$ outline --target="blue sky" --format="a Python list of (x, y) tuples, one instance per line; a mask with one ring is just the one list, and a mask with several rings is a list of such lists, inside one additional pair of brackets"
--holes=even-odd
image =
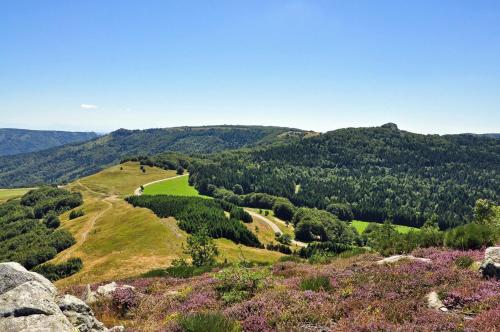
[(17, 127), (39, 129), (110, 131), (119, 128), (139, 128), (218, 124), (254, 124), (286, 126), (322, 131), (354, 126), (374, 126), (393, 121), (402, 129), (425, 133), (500, 132), (500, 1), (424, 1), (350, 1), (283, 0), (213, 1), (128, 1), (122, 0), (38, 1), (13, 0), (0, 2), (0, 127)]

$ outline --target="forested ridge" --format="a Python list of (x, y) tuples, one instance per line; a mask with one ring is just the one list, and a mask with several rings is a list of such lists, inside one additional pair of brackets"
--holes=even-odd
[(0, 157), (0, 187), (29, 187), (38, 185), (68, 182), (77, 178), (98, 172), (107, 166), (118, 163), (122, 159), (130, 156), (155, 154), (169, 151), (193, 154), (203, 154), (273, 142), (302, 136), (302, 131), (294, 129), (278, 127), (250, 126), (213, 126), (211, 127), (182, 127), (158, 129), (136, 130), (129, 130), (121, 129), (87, 142), (71, 144), (26, 154)]
[(39, 130), (16, 129), (6, 128), (0, 128), (0, 156), (17, 154), (22, 153), (27, 153), (46, 149), (71, 143), (87, 141), (88, 140), (98, 137), (98, 134), (91, 132), (73, 132), (61, 131)]
[(261, 192), (288, 198), (296, 205), (325, 209), (330, 203), (344, 203), (351, 207), (355, 218), (370, 221), (382, 221), (389, 218), (398, 224), (421, 227), (427, 219), (435, 217), (443, 229), (469, 222), (472, 218), (472, 209), (477, 199), (482, 198), (490, 199), (498, 204), (500, 183), (500, 141), (494, 138), (472, 135), (421, 135), (399, 130), (394, 124), (388, 124), (380, 127), (339, 129), (325, 134), (294, 141), (238, 151), (216, 154), (204, 160), (193, 161), (189, 169), (192, 183), (203, 193), (207, 193), (215, 187), (221, 187), (231, 190), (241, 187), (242, 193)]

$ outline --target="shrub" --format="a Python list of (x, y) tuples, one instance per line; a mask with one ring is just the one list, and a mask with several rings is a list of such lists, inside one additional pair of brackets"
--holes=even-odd
[(206, 266), (211, 266), (215, 264), (215, 259), (219, 253), (217, 247), (213, 241), (208, 235), (207, 229), (203, 229), (193, 235), (188, 237), (187, 242), (187, 247), (185, 253), (190, 255), (192, 259), (192, 264), (197, 267)]
[(53, 212), (50, 212), (45, 219), (45, 224), (47, 228), (51, 228), (54, 229), (60, 226), (60, 221), (57, 215)]
[(446, 232), (445, 239), (445, 245), (451, 248), (464, 250), (473, 249), (478, 249), (486, 246), (490, 246), (494, 244), (495, 236), (493, 231), (488, 226), (472, 223), (461, 226), (459, 226)]
[(178, 166), (176, 170), (176, 174), (181, 175), (185, 174), (184, 173), (184, 168), (182, 166)]
[(283, 220), (287, 221), (291, 221), (294, 215), (295, 208), (291, 202), (287, 199), (280, 199), (275, 201), (275, 203), (272, 208), (275, 215), (277, 217)]
[(290, 235), (282, 233), (283, 234), (279, 234), (276, 238), (277, 241), (285, 245), (290, 245), (292, 243), (292, 239)]
[(312, 276), (314, 277), (309, 277), (302, 280), (300, 284), (300, 288), (304, 291), (308, 290), (315, 291), (328, 291), (332, 289), (331, 282), (330, 284), (330, 279), (326, 276)]
[(351, 208), (349, 205), (340, 203), (330, 203), (326, 208), (326, 210), (332, 214), (336, 215), (340, 220), (345, 221), (352, 221), (353, 219), (353, 213)]
[(474, 262), (474, 260), (468, 256), (460, 256), (456, 258), (454, 262), (457, 267), (464, 269), (469, 268)]
[(287, 255), (293, 254), (292, 253), (292, 251), (289, 246), (281, 244), (267, 244), (265, 247), (267, 250), (276, 251), (283, 253)]
[(51, 281), (55, 281), (60, 279), (65, 278), (74, 274), (81, 270), (83, 267), (83, 261), (79, 258), (72, 258), (61, 264), (54, 264), (48, 263), (34, 267), (33, 271), (41, 274)]
[(225, 303), (235, 303), (250, 298), (259, 289), (263, 287), (265, 280), (269, 277), (270, 273), (267, 269), (262, 269), (254, 270), (237, 265), (222, 270), (214, 276), (218, 280), (218, 284), (216, 287)]
[(121, 317), (125, 317), (128, 312), (135, 307), (138, 303), (138, 297), (136, 291), (132, 289), (128, 288), (117, 288), (112, 294), (112, 298), (111, 303), (115, 309)]
[(84, 213), (83, 209), (78, 209), (76, 210), (72, 210), (69, 215), (69, 219), (71, 220), (84, 216), (85, 213)]
[(184, 315), (180, 317), (178, 322), (179, 324), (185, 332), (236, 332), (243, 331), (238, 323), (227, 318), (220, 313), (216, 312), (217, 313), (197, 313), (189, 315)]

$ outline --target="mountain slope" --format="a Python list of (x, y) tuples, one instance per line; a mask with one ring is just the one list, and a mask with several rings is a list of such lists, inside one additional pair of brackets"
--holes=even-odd
[(210, 184), (231, 190), (238, 183), (245, 192), (263, 192), (288, 198), (296, 204), (325, 209), (331, 203), (346, 203), (352, 208), (356, 219), (371, 221), (381, 221), (389, 217), (399, 224), (420, 227), (425, 220), (437, 215), (441, 227), (449, 227), (472, 220), (472, 208), (477, 198), (488, 198), (498, 203), (500, 196), (500, 140), (492, 138), (470, 135), (421, 135), (399, 130), (395, 124), (388, 124), (381, 127), (341, 129), (286, 144), (278, 144), (256, 149), (215, 155), (207, 162), (198, 162), (190, 169), (192, 179), (203, 194), (207, 193)]
[(105, 167), (118, 162), (123, 158), (127, 156), (142, 154), (154, 154), (162, 152), (171, 151), (186, 153), (208, 153), (254, 145), (267, 141), (274, 141), (279, 136), (287, 132), (302, 133), (298, 130), (287, 128), (255, 126), (214, 126), (212, 127), (183, 127), (160, 129), (136, 130), (128, 130), (122, 129), (86, 142), (67, 145), (27, 154), (0, 157), (0, 187), (16, 187), (37, 185), (41, 183), (57, 183), (70, 181), (79, 177), (97, 172)]
[[(61, 216), (62, 228), (68, 230), (76, 239), (76, 244), (58, 254), (51, 262), (62, 263), (68, 259), (77, 257), (83, 259), (83, 269), (78, 273), (59, 281), (58, 285), (65, 285), (101, 281), (136, 276), (152, 269), (169, 266), (172, 260), (182, 257), (187, 234), (179, 228), (174, 218), (159, 218), (151, 210), (143, 208), (135, 208), (122, 198), (133, 194), (137, 187), (149, 182), (176, 176), (175, 171), (168, 171), (153, 167), (147, 167), (145, 173), (141, 171), (138, 163), (129, 162), (107, 168), (99, 173), (79, 179), (65, 186), (68, 190), (82, 192), (84, 203), (81, 208), (85, 211), (85, 215), (77, 219), (69, 220), (69, 211)], [(228, 239), (216, 239), (217, 245), (221, 253), (221, 260), (238, 261), (241, 255), (258, 262), (274, 262), (282, 255), (276, 252), (236, 244)]]
[(0, 156), (10, 155), (33, 152), (42, 150), (71, 143), (87, 141), (88, 140), (98, 137), (98, 134), (91, 132), (74, 132), (58, 131), (32, 130), (20, 129), (0, 128)]

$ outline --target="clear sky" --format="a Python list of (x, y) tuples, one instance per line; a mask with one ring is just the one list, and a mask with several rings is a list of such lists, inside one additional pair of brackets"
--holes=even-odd
[(7, 0), (0, 2), (0, 127), (43, 129), (108, 131), (120, 128), (139, 128), (218, 124), (254, 124), (286, 126), (321, 131), (354, 126), (373, 126), (395, 121), (402, 129), (424, 133), (500, 132), (500, 1), (460, 0), (367, 1), (353, 0), (262, 0), (194, 1), (60, 0)]

